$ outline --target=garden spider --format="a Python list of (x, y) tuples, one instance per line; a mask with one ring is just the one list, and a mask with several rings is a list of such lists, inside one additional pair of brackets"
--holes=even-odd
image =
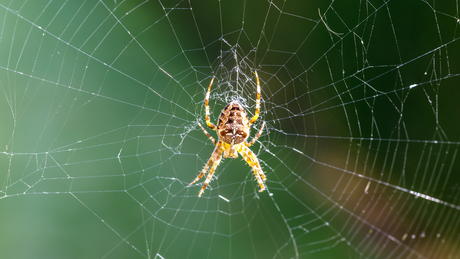
[(213, 142), (216, 147), (204, 168), (194, 181), (189, 184), (189, 186), (200, 180), (210, 167), (209, 172), (198, 196), (200, 197), (212, 179), (212, 175), (223, 157), (237, 158), (239, 152), (243, 158), (252, 168), (260, 188), (259, 193), (266, 189), (265, 185), (266, 177), (260, 166), (258, 158), (249, 148), (259, 138), (262, 133), (265, 123), (264, 121), (258, 133), (249, 143), (246, 141), (250, 132), (250, 126), (258, 119), (260, 108), (260, 86), (257, 72), (255, 72), (257, 83), (257, 89), (256, 108), (255, 113), (251, 120), (248, 120), (247, 115), (241, 104), (236, 101), (229, 103), (222, 111), (218, 119), (217, 126), (210, 122), (209, 102), (210, 92), (214, 77), (211, 81), (205, 99), (206, 122), (209, 128), (216, 131), (218, 136), (218, 141), (215, 140), (204, 128), (199, 122), (198, 124), (209, 139)]

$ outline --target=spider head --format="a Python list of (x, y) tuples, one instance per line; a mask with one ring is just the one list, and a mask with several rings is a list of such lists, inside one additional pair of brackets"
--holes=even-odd
[(220, 140), (228, 144), (233, 145), (239, 144), (244, 142), (248, 138), (250, 129), (249, 122), (247, 118), (247, 114), (241, 104), (237, 102), (232, 102), (225, 107), (222, 111), (219, 117), (217, 127), (217, 132)]

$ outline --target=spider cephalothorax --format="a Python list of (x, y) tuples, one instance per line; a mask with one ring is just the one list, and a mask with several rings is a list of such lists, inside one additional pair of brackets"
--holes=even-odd
[(262, 125), (258, 133), (250, 142), (246, 142), (250, 132), (250, 127), (258, 118), (260, 110), (260, 86), (257, 72), (255, 72), (257, 83), (257, 89), (256, 108), (255, 113), (252, 119), (248, 120), (246, 112), (240, 103), (236, 102), (232, 102), (223, 109), (218, 119), (217, 126), (210, 122), (209, 101), (210, 91), (214, 78), (212, 79), (207, 92), (205, 100), (206, 122), (209, 127), (217, 132), (218, 138), (218, 142), (198, 123), (201, 128), (216, 147), (207, 163), (201, 172), (197, 177), (190, 185), (198, 181), (210, 169), (202, 188), (198, 196), (200, 197), (209, 183), (216, 168), (222, 159), (222, 154), (225, 158), (229, 157), (234, 158), (238, 157), (238, 153), (242, 155), (243, 159), (252, 167), (256, 178), (260, 186), (260, 193), (266, 189), (265, 185), (266, 177), (260, 166), (257, 156), (249, 149), (261, 135), (265, 122)]

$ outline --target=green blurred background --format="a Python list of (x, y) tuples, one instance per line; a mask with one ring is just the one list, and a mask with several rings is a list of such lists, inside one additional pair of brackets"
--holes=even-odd
[[(0, 151), (0, 258), (460, 258), (459, 237), (460, 185), (458, 151), (460, 134), (458, 116), (460, 53), (457, 2), (389, 1), (354, 1), (326, 2), (292, 1), (45, 1), (0, 0)], [(210, 103), (213, 121), (228, 102), (237, 99), (253, 114), (256, 88), (254, 71), (258, 71), (262, 89), (261, 115), (252, 132), (252, 137), (263, 121), (268, 124), (260, 139), (251, 149), (257, 154), (268, 177), (268, 192), (259, 193), (250, 169), (241, 159), (227, 159), (218, 166), (214, 180), (201, 198), (197, 197), (200, 186), (187, 187), (211, 156), (213, 146), (195, 122), (204, 123), (204, 95), (211, 78), (215, 77)]]

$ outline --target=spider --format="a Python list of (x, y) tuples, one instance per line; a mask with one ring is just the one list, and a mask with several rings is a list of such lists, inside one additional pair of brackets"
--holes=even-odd
[(265, 123), (264, 121), (259, 131), (255, 137), (249, 142), (246, 141), (250, 132), (250, 126), (258, 119), (260, 108), (260, 86), (257, 72), (255, 72), (257, 83), (257, 93), (255, 113), (251, 120), (248, 120), (246, 112), (240, 103), (235, 101), (228, 104), (222, 111), (218, 119), (217, 126), (210, 122), (209, 101), (211, 87), (213, 83), (214, 77), (211, 81), (205, 97), (205, 102), (206, 122), (208, 127), (217, 132), (218, 138), (218, 142), (209, 134), (198, 121), (198, 124), (206, 135), (213, 143), (216, 146), (211, 156), (201, 172), (189, 186), (200, 180), (208, 170), (210, 168), (209, 172), (203, 185), (199, 193), (198, 197), (200, 197), (212, 179), (212, 175), (222, 159), (222, 154), (224, 158), (238, 158), (238, 152), (254, 171), (255, 177), (260, 187), (259, 193), (266, 189), (265, 185), (266, 177), (260, 166), (258, 158), (249, 148), (259, 138), (262, 133)]

